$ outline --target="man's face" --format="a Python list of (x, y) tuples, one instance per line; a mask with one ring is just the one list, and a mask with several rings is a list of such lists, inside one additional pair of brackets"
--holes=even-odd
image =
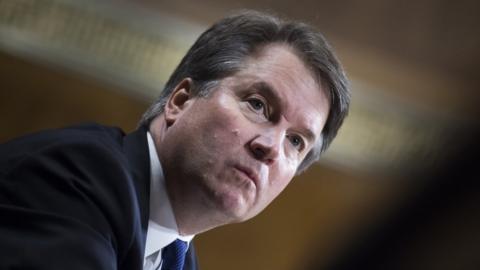
[(160, 159), (174, 200), (181, 196), (187, 201), (196, 201), (200, 209), (213, 209), (215, 214), (213, 218), (222, 223), (238, 222), (253, 217), (266, 207), (290, 182), (301, 162), (318, 141), (329, 112), (329, 103), (324, 91), (298, 57), (288, 47), (279, 45), (270, 45), (246, 60), (245, 68), (220, 82), (207, 98), (190, 98), (175, 108), (175, 114), (167, 107), (165, 117), (173, 120), (166, 133), (159, 150)]

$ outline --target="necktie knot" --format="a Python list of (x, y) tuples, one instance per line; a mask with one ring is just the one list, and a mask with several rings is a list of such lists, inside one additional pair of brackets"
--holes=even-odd
[(189, 244), (181, 240), (177, 239), (175, 241), (165, 247), (162, 251), (162, 265), (161, 270), (182, 270), (184, 264), (186, 252)]

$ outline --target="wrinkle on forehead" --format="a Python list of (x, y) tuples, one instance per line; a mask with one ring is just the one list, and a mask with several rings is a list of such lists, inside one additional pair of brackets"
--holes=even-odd
[[(271, 60), (274, 60), (278, 58), (277, 56), (279, 52), (281, 56), (282, 55), (286, 55), (293, 56), (292, 58), (296, 60), (303, 68), (309, 72), (310, 77), (314, 79), (317, 84), (319, 89), (326, 89), (323, 79), (314, 72), (311, 67), (307, 65), (303, 55), (293, 46), (287, 43), (283, 42), (276, 42), (272, 43), (269, 43), (258, 47), (245, 59), (243, 68), (246, 69), (249, 64), (255, 64), (255, 62), (262, 58), (267, 58)], [(329, 92), (325, 91), (325, 93), (328, 97)]]

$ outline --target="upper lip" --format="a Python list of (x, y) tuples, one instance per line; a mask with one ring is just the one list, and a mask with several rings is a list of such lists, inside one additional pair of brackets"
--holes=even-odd
[(246, 166), (240, 165), (239, 164), (235, 166), (235, 168), (246, 174), (254, 183), (257, 187), (259, 183), (259, 181), (258, 173), (256, 173), (256, 171)]

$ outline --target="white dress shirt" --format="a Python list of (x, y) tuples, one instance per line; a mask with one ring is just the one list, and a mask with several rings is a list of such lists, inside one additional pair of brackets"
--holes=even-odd
[(166, 246), (178, 238), (188, 243), (193, 239), (194, 235), (182, 236), (179, 234), (178, 229), (171, 204), (166, 190), (163, 172), (151, 134), (147, 131), (147, 137), (149, 150), (151, 178), (150, 181), (150, 210), (144, 257), (144, 270), (157, 269), (161, 263), (161, 250)]

